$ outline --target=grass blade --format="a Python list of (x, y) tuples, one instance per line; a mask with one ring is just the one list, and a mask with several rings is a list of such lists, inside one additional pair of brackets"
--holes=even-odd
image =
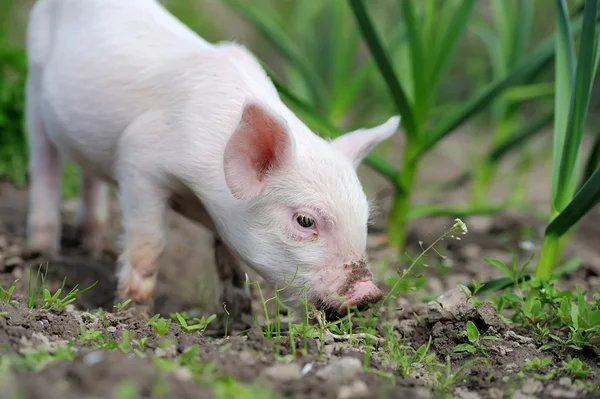
[[(555, 111), (553, 145), (553, 165), (559, 165), (567, 131), (567, 124), (573, 83), (575, 75), (575, 58), (572, 40), (572, 35), (570, 23), (568, 17), (568, 12), (565, 0), (555, 0), (557, 33), (556, 47), (555, 76), (556, 93), (554, 103)], [(559, 212), (556, 201), (560, 187), (558, 169), (553, 167), (552, 180), (552, 206), (553, 212)]]
[(332, 106), (342, 99), (343, 92), (345, 88), (353, 78), (351, 71), (356, 55), (359, 41), (355, 30), (351, 29), (351, 25), (347, 24), (344, 18), (346, 14), (346, 4), (340, 1), (328, 2), (328, 12), (330, 12), (332, 29), (331, 30), (333, 39), (332, 44), (335, 49), (335, 55), (332, 66), (332, 79), (333, 84), (332, 91)]
[(515, 103), (519, 103), (540, 97), (550, 96), (555, 94), (555, 82), (550, 82), (548, 83), (535, 83), (513, 87), (514, 88), (507, 89), (501, 97), (501, 100), (507, 104)]
[(520, 1), (519, 17), (515, 28), (514, 49), (514, 58), (510, 61), (513, 66), (517, 58), (522, 56), (525, 52), (529, 43), (529, 38), (530, 40), (533, 24), (533, 1)]
[[(467, 25), (471, 17), (475, 4), (475, 0), (463, 0), (461, 6), (457, 8), (453, 18), (442, 18), (443, 21), (446, 21), (446, 27), (442, 30), (441, 39), (434, 54), (434, 62), (428, 77), (430, 81), (430, 89), (435, 89), (438, 87), (441, 77), (447, 68), (454, 55), (462, 36), (466, 30)], [(444, 6), (450, 7), (451, 2), (445, 1)], [(443, 11), (449, 10), (444, 7)]]
[[(261, 62), (263, 67), (272, 81), (279, 93), (291, 103), (298, 114), (302, 116), (303, 120), (322, 136), (332, 139), (338, 137), (341, 133), (337, 128), (324, 118), (317, 114), (312, 107), (297, 97), (282, 84), (272, 70), (265, 64)], [(396, 186), (397, 191), (402, 189), (397, 184), (398, 171), (384, 159), (376, 154), (370, 153), (364, 159), (365, 164), (369, 165)]]
[(325, 101), (324, 86), (323, 82), (306, 61), (300, 50), (295, 44), (275, 22), (266, 16), (264, 11), (257, 8), (243, 1), (237, 0), (225, 0), (225, 2), (253, 24), (265, 37), (275, 47), (281, 52), (283, 56), (289, 60), (291, 65), (295, 66), (304, 78), (308, 87), (311, 91), (315, 105), (319, 108), (323, 105)]
[(576, 187), (576, 172), (584, 126), (587, 116), (592, 87), (595, 75), (593, 68), (597, 52), (596, 47), (600, 42), (597, 38), (597, 30), (596, 15), (598, 0), (586, 0), (584, 12), (584, 18), (578, 60), (576, 70), (575, 86), (571, 96), (568, 123), (558, 171), (554, 170), (554, 174), (558, 172), (556, 197), (554, 197), (555, 211), (562, 211), (571, 198)]
[[(368, 82), (371, 75), (376, 70), (376, 66), (372, 58), (368, 58), (364, 63), (353, 75), (352, 79), (349, 81), (345, 81), (343, 85), (339, 87), (339, 95), (337, 96), (330, 113), (329, 117), (335, 121), (342, 117), (344, 112), (354, 101), (364, 87)], [(406, 35), (402, 25), (398, 25), (394, 32), (392, 32), (388, 47), (389, 51), (396, 48), (404, 40)]]
[(424, 71), (424, 61), (423, 44), (421, 34), (419, 30), (417, 18), (414, 8), (413, 0), (400, 0), (403, 16), (407, 31), (407, 36), (411, 58), (411, 67), (414, 83), (413, 91), (414, 105), (414, 115), (417, 123), (422, 124), (425, 118), (425, 105), (423, 101), (423, 97), (427, 91), (427, 83)]
[(600, 202), (600, 168), (598, 168), (576, 194), (570, 203), (564, 209), (548, 226), (546, 230), (545, 235), (563, 236), (568, 231), (584, 216), (595, 206)]
[[(512, 71), (503, 77), (492, 82), (481, 92), (470, 100), (460, 109), (453, 114), (439, 122), (427, 135), (426, 139), (419, 150), (413, 157), (412, 162), (416, 162), (421, 157), (434, 147), (438, 142), (471, 117), (482, 110), (507, 88), (522, 83), (526, 78), (549, 65), (553, 58), (554, 54), (554, 36), (551, 36), (538, 45), (530, 54), (529, 56), (522, 59)], [(581, 22), (579, 17), (572, 26), (574, 34), (581, 28)]]
[(580, 186), (581, 187), (587, 182), (592, 175), (596, 169), (600, 167), (600, 133), (597, 133), (593, 144), (588, 157), (582, 178)]
[(508, 139), (494, 148), (488, 156), (489, 160), (494, 163), (498, 162), (512, 150), (516, 148), (542, 131), (542, 128), (549, 124), (553, 119), (553, 111), (549, 111), (526, 124), (516, 132)]
[(415, 137), (418, 133), (418, 128), (415, 122), (413, 110), (397, 77), (390, 62), (390, 60), (382, 46), (381, 42), (366, 11), (362, 0), (348, 0), (351, 6), (356, 20), (372, 55), (384, 79), (402, 118), (402, 123), (405, 128), (405, 133), (408, 139)]
[(440, 216), (444, 216), (456, 218), (479, 215), (490, 215), (500, 213), (508, 207), (508, 204), (502, 203), (498, 204), (492, 204), (480, 206), (466, 206), (462, 207), (443, 205), (429, 204), (431, 205), (415, 205), (410, 208), (409, 213), (409, 220), (413, 220), (426, 217)]

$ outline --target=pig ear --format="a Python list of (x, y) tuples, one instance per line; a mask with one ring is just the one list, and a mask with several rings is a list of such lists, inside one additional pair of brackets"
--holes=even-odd
[(240, 122), (225, 148), (224, 157), (224, 169), (226, 182), (233, 196), (238, 199), (246, 199), (260, 194), (266, 184), (266, 180), (269, 174), (278, 170), (291, 158), (293, 143), (286, 124), (263, 106), (256, 102), (248, 102), (244, 106)]
[(332, 145), (349, 158), (352, 162), (356, 169), (367, 154), (378, 144), (382, 141), (392, 136), (397, 130), (401, 120), (400, 116), (393, 116), (384, 123), (375, 127), (359, 129), (342, 135), (332, 141)]

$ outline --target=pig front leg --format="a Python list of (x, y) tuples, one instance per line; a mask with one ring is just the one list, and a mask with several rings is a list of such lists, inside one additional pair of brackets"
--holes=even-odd
[(152, 299), (157, 281), (158, 261), (164, 250), (165, 246), (166, 219), (169, 193), (160, 182), (161, 168), (146, 151), (150, 151), (152, 147), (143, 145), (144, 130), (132, 130), (124, 134), (119, 150), (119, 160), (116, 167), (124, 233), (121, 244), (122, 250), (119, 259), (120, 269), (118, 275), (117, 297), (121, 300), (131, 299), (142, 308), (152, 307)]
[[(214, 223), (202, 203), (189, 191), (183, 196), (174, 195), (171, 199), (171, 207), (173, 211), (204, 226), (214, 234), (214, 258), (220, 285), (219, 301), (221, 305), (225, 303), (229, 318), (229, 331), (240, 331), (250, 327), (252, 322), (252, 313), (251, 305), (252, 301), (251, 288), (246, 282), (245, 275), (241, 263), (237, 257), (219, 237)], [(221, 315), (225, 316), (224, 308), (222, 308)], [(227, 321), (223, 316), (222, 322)]]
[(230, 322), (229, 331), (240, 331), (250, 327), (252, 323), (252, 300), (250, 288), (246, 283), (245, 274), (239, 260), (223, 242), (216, 236), (214, 242), (215, 260), (218, 274), (221, 285), (220, 301), (225, 304), (230, 316)]
[(118, 295), (121, 300), (132, 299), (135, 303), (150, 304), (156, 284), (158, 271), (158, 261), (165, 248), (165, 239), (167, 199), (162, 190), (153, 183), (149, 177), (141, 176), (136, 177), (137, 173), (132, 173), (127, 178), (123, 178), (119, 181), (123, 217), (124, 231), (123, 248), (119, 262), (121, 266), (118, 285)]
[(86, 174), (82, 171), (80, 174), (80, 199), (78, 219), (79, 229), (83, 238), (83, 245), (91, 254), (94, 259), (98, 259), (101, 255), (106, 245), (106, 237), (109, 214), (109, 185)]
[(56, 147), (47, 137), (40, 114), (39, 95), (37, 85), (37, 74), (33, 70), (28, 78), (26, 90), (26, 121), (30, 153), (28, 169), (29, 175), (29, 207), (27, 219), (27, 247), (30, 252), (39, 252), (51, 257), (57, 256), (60, 248), (61, 217), (60, 213), (61, 187), (63, 164), (63, 159)]

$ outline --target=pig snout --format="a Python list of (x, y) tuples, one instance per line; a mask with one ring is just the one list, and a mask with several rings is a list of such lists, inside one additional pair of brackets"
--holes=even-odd
[(334, 288), (332, 293), (328, 296), (328, 300), (324, 306), (326, 313), (331, 316), (342, 316), (346, 314), (349, 307), (355, 307), (360, 311), (365, 310), (370, 305), (379, 302), (383, 297), (383, 293), (375, 284), (372, 279), (372, 275), (367, 268), (366, 261), (362, 260), (361, 261), (345, 264), (342, 273), (337, 275), (337, 284), (332, 284)]
[(345, 313), (348, 306), (356, 306), (359, 311), (364, 310), (369, 305), (379, 302), (383, 297), (383, 292), (369, 279), (364, 279), (355, 283), (348, 291), (346, 295), (348, 298), (347, 302), (343, 304), (337, 309), (338, 313)]

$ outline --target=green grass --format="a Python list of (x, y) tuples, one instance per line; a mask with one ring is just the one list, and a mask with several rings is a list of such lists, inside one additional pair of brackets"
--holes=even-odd
[[(257, 287), (264, 313), (263, 333), (266, 339), (274, 341), (276, 348), (273, 362), (298, 361), (309, 354), (309, 340), (316, 340), (320, 358), (322, 358), (325, 339), (333, 339), (361, 349), (365, 354), (363, 366), (367, 372), (374, 373), (392, 382), (419, 373), (427, 375), (427, 388), (441, 396), (448, 396), (457, 385), (464, 383), (469, 377), (467, 370), (480, 362), (489, 369), (489, 345), (502, 339), (496, 336), (482, 334), (472, 320), (466, 320), (463, 342), (453, 348), (452, 352), (467, 355), (458, 367), (451, 367), (450, 358), (434, 350), (433, 337), (418, 347), (412, 346), (405, 337), (397, 335), (393, 301), (416, 290), (416, 285), (433, 263), (432, 254), (445, 258), (437, 247), (444, 241), (460, 239), (469, 229), (459, 218), (455, 223), (411, 260), (410, 266), (388, 280), (391, 289), (379, 304), (362, 313), (350, 307), (345, 318), (330, 322), (322, 312), (301, 301), (302, 307), (298, 321), (289, 320), (287, 328), (283, 328), (279, 295), (286, 289), (296, 288), (291, 281), (269, 298), (265, 297), (258, 282), (246, 282)], [(190, 371), (194, 381), (210, 387), (218, 398), (239, 395), (246, 397), (279, 397), (277, 393), (259, 384), (246, 384), (221, 372), (215, 363), (202, 358), (199, 344), (191, 345), (175, 356), (164, 356), (173, 345), (173, 329), (177, 328), (184, 334), (202, 334), (216, 316), (192, 318), (187, 313), (172, 313), (167, 319), (157, 314), (147, 319), (150, 335), (133, 337), (127, 329), (111, 333), (108, 314), (101, 309), (94, 313), (83, 313), (79, 336), (52, 349), (42, 346), (24, 354), (4, 356), (0, 361), (0, 376), (15, 370), (39, 370), (61, 360), (72, 361), (78, 348), (101, 349), (146, 358), (167, 374), (183, 369)], [(600, 292), (589, 299), (583, 291), (559, 290), (552, 281), (524, 277), (526, 268), (513, 261), (509, 266), (494, 258), (484, 258), (490, 265), (503, 271), (512, 282), (498, 295), (491, 294), (492, 302), (509, 325), (526, 327), (532, 331), (535, 345), (543, 351), (555, 348), (577, 352), (600, 344)], [(598, 389), (590, 381), (590, 367), (575, 355), (552, 365), (546, 355), (523, 363), (520, 375), (546, 380), (567, 375), (588, 390)], [(28, 307), (33, 310), (48, 312), (60, 311), (68, 303), (72, 303), (80, 292), (76, 288), (64, 298), (45, 289), (47, 279), (40, 266), (37, 274), (30, 272)], [(369, 367), (370, 358), (378, 346), (383, 361), (395, 365), (397, 372), (393, 374)], [(0, 288), (0, 299), (9, 306), (15, 306), (14, 293), (17, 281), (8, 288)], [(138, 388), (126, 381), (114, 388), (121, 398), (136, 394)], [(149, 339), (157, 339), (162, 352), (148, 351)], [(120, 312), (129, 304), (129, 300), (115, 305), (116, 313)], [(284, 357), (280, 349), (287, 340), (290, 350)], [(220, 352), (228, 351), (230, 343), (221, 343)], [(485, 288), (485, 284), (475, 284), (476, 292)], [(267, 308), (270, 303), (275, 305), (272, 312)], [(415, 315), (418, 325), (424, 321)], [(470, 300), (475, 300), (475, 296), (466, 296)], [(90, 324), (96, 318), (100, 323)]]

